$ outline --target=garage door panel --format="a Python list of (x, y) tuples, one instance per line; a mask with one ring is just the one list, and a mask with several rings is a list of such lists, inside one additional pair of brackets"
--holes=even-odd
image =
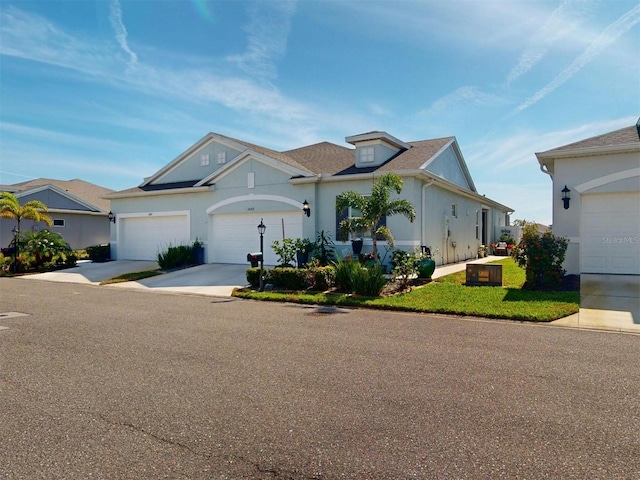
[(302, 236), (302, 212), (278, 212), (241, 214), (215, 214), (211, 216), (211, 229), (210, 236), (212, 240), (210, 244), (208, 261), (212, 263), (231, 263), (240, 264), (247, 263), (246, 257), (247, 253), (260, 251), (260, 240), (257, 227), (262, 219), (266, 227), (264, 238), (265, 265), (276, 265), (277, 257), (271, 247), (273, 240), (283, 241), (283, 224), (285, 238), (298, 238)]
[(623, 274), (640, 274), (640, 203), (640, 193), (620, 193), (584, 195), (581, 200), (581, 269), (583, 273)]
[(188, 215), (158, 215), (156, 216), (132, 217), (121, 218), (119, 222), (120, 234), (118, 254), (118, 259), (139, 260), (157, 260), (157, 254), (172, 245), (189, 244), (190, 238)]

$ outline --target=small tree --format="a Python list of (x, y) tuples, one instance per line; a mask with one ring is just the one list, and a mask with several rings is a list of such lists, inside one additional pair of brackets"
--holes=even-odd
[(377, 243), (378, 238), (386, 240), (392, 249), (394, 245), (394, 239), (391, 231), (388, 227), (379, 225), (382, 218), (398, 214), (405, 216), (412, 223), (416, 215), (414, 206), (408, 201), (403, 199), (390, 200), (391, 191), (395, 191), (398, 195), (402, 191), (403, 181), (399, 175), (389, 172), (375, 181), (370, 195), (363, 195), (354, 191), (347, 191), (340, 194), (336, 197), (336, 210), (341, 211), (349, 207), (357, 209), (361, 215), (347, 218), (341, 221), (338, 234), (341, 241), (346, 241), (350, 232), (368, 232), (372, 238), (373, 250), (373, 258), (378, 258)]
[(525, 268), (526, 274), (526, 280), (523, 288), (531, 290), (542, 290), (555, 289), (561, 286), (565, 271), (562, 267), (568, 245), (568, 239), (553, 236), (550, 231), (541, 236), (530, 229), (526, 230), (516, 249), (514, 257), (520, 267)]

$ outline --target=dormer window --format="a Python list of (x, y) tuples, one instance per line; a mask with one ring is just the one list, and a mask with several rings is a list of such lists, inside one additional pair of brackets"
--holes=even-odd
[(210, 157), (208, 153), (204, 154), (201, 154), (201, 166), (208, 166), (210, 162)]
[(360, 161), (363, 163), (369, 163), (374, 161), (374, 154), (375, 152), (374, 147), (361, 147), (360, 150)]

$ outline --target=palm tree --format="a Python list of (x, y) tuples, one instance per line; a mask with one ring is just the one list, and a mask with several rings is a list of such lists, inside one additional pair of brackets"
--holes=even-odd
[(16, 267), (16, 260), (18, 256), (18, 240), (20, 237), (20, 225), (22, 219), (28, 219), (37, 222), (44, 222), (50, 227), (53, 222), (49, 215), (47, 214), (48, 210), (47, 206), (43, 202), (36, 200), (32, 200), (27, 202), (21, 206), (16, 196), (9, 192), (0, 192), (0, 218), (15, 219), (17, 224), (15, 236), (14, 270)]
[(340, 194), (336, 197), (336, 208), (339, 212), (349, 207), (358, 211), (361, 215), (346, 218), (340, 222), (339, 237), (340, 241), (346, 241), (350, 232), (369, 232), (372, 238), (374, 258), (378, 259), (377, 250), (377, 238), (385, 239), (393, 249), (394, 245), (394, 240), (391, 230), (386, 226), (379, 225), (382, 218), (398, 214), (405, 216), (412, 223), (416, 216), (415, 208), (409, 201), (402, 199), (390, 200), (391, 191), (395, 191), (398, 195), (402, 190), (403, 182), (399, 175), (389, 172), (375, 181), (370, 195), (363, 195), (353, 191), (347, 191)]

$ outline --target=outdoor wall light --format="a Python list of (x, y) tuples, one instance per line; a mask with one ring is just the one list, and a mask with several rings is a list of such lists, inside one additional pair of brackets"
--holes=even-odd
[(116, 218), (115, 214), (111, 211), (108, 213), (108, 217), (109, 221), (115, 224), (116, 222)]
[(564, 209), (569, 209), (570, 199), (570, 188), (569, 190), (566, 184), (562, 190), (562, 200), (564, 204)]
[(304, 213), (305, 213), (307, 217), (310, 217), (311, 209), (310, 211), (310, 206), (306, 199), (305, 199), (303, 203), (303, 207), (302, 209)]

